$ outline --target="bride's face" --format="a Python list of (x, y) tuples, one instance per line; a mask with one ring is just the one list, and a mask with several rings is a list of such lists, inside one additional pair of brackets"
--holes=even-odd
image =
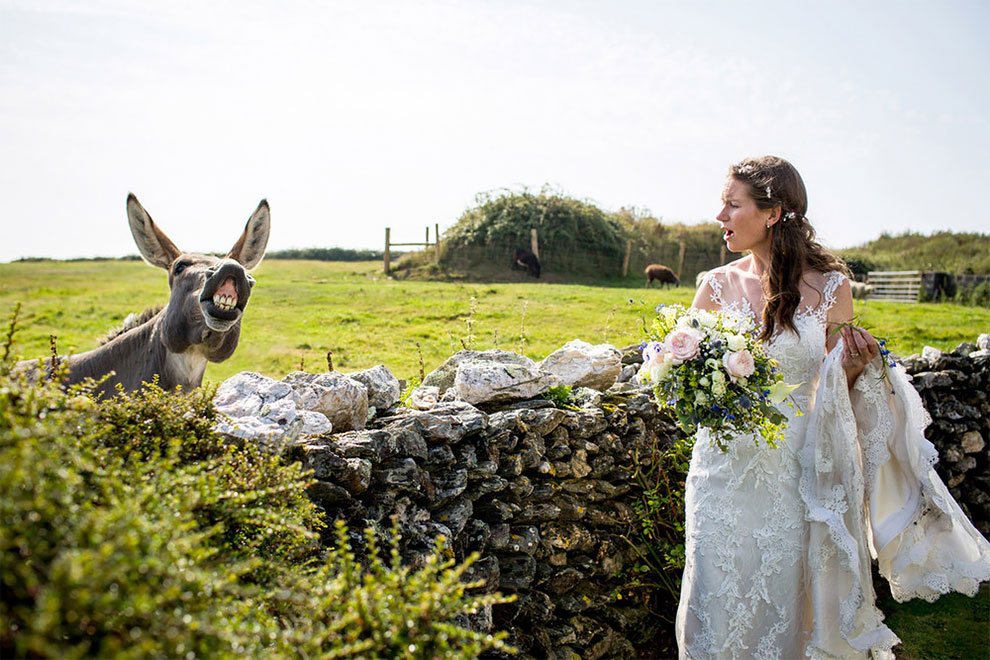
[(723, 238), (729, 251), (738, 253), (748, 250), (758, 252), (769, 250), (770, 232), (766, 225), (773, 210), (763, 210), (757, 207), (756, 203), (750, 194), (749, 186), (730, 176), (726, 181), (722, 194), (723, 208), (716, 218), (723, 228)]

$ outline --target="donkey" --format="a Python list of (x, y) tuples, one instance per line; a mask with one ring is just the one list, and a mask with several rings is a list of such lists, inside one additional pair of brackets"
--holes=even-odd
[(120, 383), (126, 391), (134, 391), (157, 376), (162, 389), (192, 389), (201, 385), (207, 362), (221, 362), (232, 355), (238, 343), (242, 316), (255, 280), (248, 274), (262, 261), (270, 232), (270, 213), (267, 201), (263, 199), (247, 222), (243, 233), (225, 257), (184, 253), (161, 231), (134, 195), (128, 194), (127, 210), (130, 229), (141, 255), (148, 264), (167, 270), (171, 293), (167, 305), (159, 310), (149, 310), (135, 327), (127, 328), (98, 348), (67, 358), (67, 385), (112, 374), (98, 389), (105, 395), (113, 394)]
[(531, 251), (523, 248), (518, 248), (514, 251), (512, 266), (513, 270), (524, 268), (532, 276), (536, 278), (540, 278), (541, 266), (538, 256)]
[(656, 264), (652, 264), (646, 267), (644, 273), (647, 277), (646, 287), (650, 286), (654, 280), (658, 281), (661, 288), (666, 284), (670, 284), (675, 287), (679, 285), (679, 280), (676, 274), (667, 266)]

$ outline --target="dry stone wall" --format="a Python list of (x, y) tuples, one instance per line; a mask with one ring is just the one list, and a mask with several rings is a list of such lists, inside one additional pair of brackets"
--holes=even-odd
[(385, 530), (395, 516), (402, 531), (406, 556), (415, 562), (432, 548), (435, 537), (444, 536), (458, 559), (480, 552), (469, 578), (486, 580), (487, 589), (517, 594), (518, 601), (481, 613), (473, 624), (481, 629), (511, 629), (514, 643), (530, 656), (563, 658), (636, 657), (665, 637), (664, 625), (641, 605), (616, 599), (638, 557), (627, 539), (635, 538), (634, 504), (638, 485), (630, 469), (635, 453), (643, 454), (653, 439), (673, 433), (660, 420), (647, 390), (621, 384), (602, 396), (598, 406), (576, 410), (560, 409), (542, 399), (482, 408), (460, 401), (444, 402), (429, 410), (391, 409), (362, 430), (298, 441), (292, 451), (312, 469), (317, 480), (310, 494), (331, 518), (344, 518), (354, 530), (370, 525)]
[[(314, 471), (310, 495), (331, 519), (345, 519), (359, 543), (358, 532), (369, 525), (384, 532), (396, 521), (401, 531), (404, 559), (415, 564), (423, 559), (442, 535), (457, 560), (479, 552), (469, 579), (485, 579), (486, 590), (517, 594), (517, 601), (478, 613), (469, 623), (478, 630), (508, 630), (525, 658), (665, 657), (674, 653), (671, 624), (656, 615), (658, 610), (671, 617), (677, 604), (658, 590), (650, 603), (627, 595), (637, 561), (635, 507), (643, 493), (633, 471), (637, 459), (648, 462), (653, 448), (671, 442), (678, 432), (667, 418), (658, 414), (650, 390), (628, 382), (636, 370), (636, 351), (571, 342), (566, 350), (578, 352), (567, 360), (549, 359), (541, 363), (501, 351), (461, 352), (432, 374), (408, 401), (421, 409), (398, 405), (399, 382), (383, 367), (347, 376), (289, 375), (282, 383), (260, 383), (258, 376), (241, 374), (223, 385), (217, 397), (230, 409), (254, 418), (233, 425), (241, 437), (253, 433), (270, 445), (280, 428), (288, 451)], [(977, 345), (966, 344), (945, 355), (931, 350), (903, 361), (934, 420), (926, 432), (943, 456), (937, 470), (980, 530), (988, 534), (988, 451), (990, 337), (983, 335)], [(559, 408), (544, 398), (550, 385), (592, 383), (600, 389), (575, 388), (572, 408)], [(343, 415), (324, 407), (306, 414), (307, 402), (324, 401), (351, 396), (351, 414)], [(584, 371), (572, 373), (575, 362), (588, 365)], [(247, 391), (239, 398), (237, 378)], [(252, 395), (249, 389), (261, 387), (262, 396)]]
[(934, 466), (953, 496), (984, 536), (990, 537), (990, 449), (987, 441), (990, 437), (990, 335), (984, 334), (978, 338), (977, 344), (963, 343), (947, 354), (928, 347), (922, 354), (905, 359), (903, 363), (933, 420), (926, 430), (926, 436), (938, 449), (940, 461)]

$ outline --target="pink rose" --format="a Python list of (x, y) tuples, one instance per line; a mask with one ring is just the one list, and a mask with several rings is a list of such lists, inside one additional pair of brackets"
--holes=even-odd
[(670, 355), (671, 359), (674, 364), (681, 364), (696, 357), (699, 352), (700, 342), (703, 336), (701, 332), (691, 327), (679, 327), (670, 332), (665, 339), (665, 344), (666, 352)]
[(755, 372), (755, 364), (753, 355), (746, 349), (733, 352), (727, 352), (723, 357), (723, 365), (732, 380), (735, 381), (740, 378), (747, 378)]

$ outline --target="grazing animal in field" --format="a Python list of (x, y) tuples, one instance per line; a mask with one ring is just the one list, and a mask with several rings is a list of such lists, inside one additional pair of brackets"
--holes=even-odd
[(852, 297), (855, 299), (866, 300), (872, 292), (874, 288), (872, 285), (861, 282), (852, 281), (850, 282)]
[(696, 276), (696, 288), (700, 288), (704, 280), (704, 279), (708, 272), (707, 269), (699, 272)]
[(671, 269), (663, 265), (656, 264), (652, 264), (646, 267), (644, 272), (647, 277), (647, 281), (646, 286), (648, 287), (655, 281), (659, 281), (661, 289), (666, 284), (670, 284), (673, 286), (679, 286), (679, 279)]
[(225, 257), (184, 253), (161, 231), (134, 195), (127, 198), (127, 211), (131, 233), (146, 263), (167, 270), (171, 292), (168, 304), (157, 310), (147, 310), (142, 316), (130, 321), (99, 348), (67, 358), (67, 384), (77, 383), (89, 377), (96, 379), (113, 372), (98, 390), (110, 396), (118, 383), (127, 391), (134, 391), (157, 375), (159, 385), (167, 391), (179, 386), (186, 390), (201, 385), (207, 361), (220, 362), (231, 356), (238, 345), (241, 319), (255, 280), (248, 273), (262, 261), (270, 232), (270, 215), (268, 203), (263, 199), (247, 222), (243, 233)]
[(527, 270), (530, 275), (536, 278), (540, 278), (541, 268), (541, 264), (536, 254), (529, 250), (519, 248), (515, 250), (512, 264), (513, 270), (523, 268)]

